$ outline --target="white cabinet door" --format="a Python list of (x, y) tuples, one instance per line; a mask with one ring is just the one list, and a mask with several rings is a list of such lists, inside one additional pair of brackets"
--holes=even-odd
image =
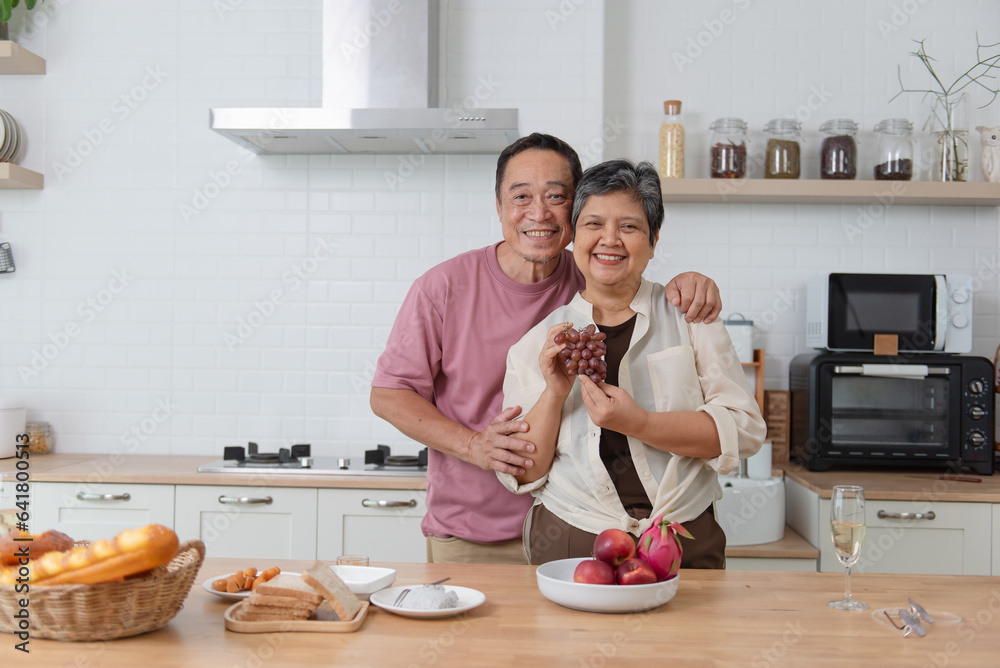
[[(991, 554), (992, 514), (990, 504), (985, 503), (882, 501), (868, 500), (866, 504), (866, 531), (861, 556), (853, 570), (860, 572), (885, 573), (989, 575), (991, 571)], [(837, 560), (829, 534), (830, 499), (820, 499), (817, 522), (820, 557), (820, 571), (844, 571), (843, 565)]]
[(254, 559), (316, 559), (316, 545), (317, 489), (311, 488), (177, 485), (176, 490), (176, 531), (181, 541), (198, 538), (206, 544), (206, 556)]
[(54, 529), (67, 534), (76, 540), (94, 540), (110, 538), (122, 531), (152, 524), (158, 524), (174, 528), (174, 485), (101, 483), (70, 483), (36, 482), (31, 484), (30, 528), (34, 533)]
[(320, 508), (317, 559), (331, 561), (343, 554), (363, 554), (378, 562), (426, 562), (426, 540), (419, 526), (426, 511), (425, 501), (426, 492), (421, 490), (324, 489), (318, 491)]
[(1000, 504), (993, 504), (992, 509), (992, 575), (1000, 576)]

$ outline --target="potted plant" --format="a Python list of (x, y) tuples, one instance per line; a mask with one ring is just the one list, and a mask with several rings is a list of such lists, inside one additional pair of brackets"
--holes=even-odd
[(987, 56), (983, 56), (983, 50), (998, 47), (1000, 43), (984, 45), (980, 43), (977, 33), (977, 62), (963, 72), (951, 84), (945, 84), (934, 68), (935, 59), (927, 54), (923, 40), (914, 40), (920, 47), (909, 55), (917, 57), (925, 67), (932, 80), (932, 87), (927, 89), (907, 89), (903, 83), (901, 71), (898, 67), (900, 91), (890, 99), (890, 103), (904, 93), (923, 93), (925, 98), (931, 96), (931, 108), (924, 130), (930, 130), (935, 140), (935, 154), (931, 172), (931, 179), (937, 181), (966, 181), (968, 172), (968, 120), (966, 88), (972, 86), (980, 88), (991, 94), (990, 99), (979, 108), (989, 106), (996, 98), (1000, 90), (987, 84), (984, 80), (996, 80), (995, 70), (1000, 69), (1000, 53)]
[[(18, 6), (20, 0), (0, 0), (0, 40), (9, 40), (8, 27), (8, 23), (12, 15), (12, 11), (14, 7)], [(29, 10), (33, 9), (38, 0), (25, 0), (25, 7)]]

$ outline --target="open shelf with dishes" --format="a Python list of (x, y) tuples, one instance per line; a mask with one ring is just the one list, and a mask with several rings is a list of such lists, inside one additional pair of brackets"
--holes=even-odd
[(46, 66), (46, 60), (14, 42), (7, 40), (0, 40), (0, 74), (9, 75), (36, 75), (45, 74)]
[(685, 178), (660, 180), (664, 203), (729, 203), (804, 204), (876, 204), (887, 205), (1000, 206), (1000, 183), (968, 182), (891, 181), (859, 180), (740, 179)]
[(43, 174), (31, 170), (12, 163), (0, 163), (0, 189), (43, 189), (44, 183), (44, 178)]

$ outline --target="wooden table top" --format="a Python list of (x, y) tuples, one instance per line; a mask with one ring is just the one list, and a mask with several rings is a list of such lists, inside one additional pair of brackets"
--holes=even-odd
[(398, 568), (395, 585), (418, 584), (451, 575), (453, 585), (476, 588), (486, 594), (486, 603), (461, 616), (441, 619), (406, 619), (373, 606), (359, 631), (345, 634), (309, 633), (238, 634), (224, 629), (223, 614), (231, 603), (202, 590), (200, 582), (244, 567), (278, 565), (289, 571), (300, 571), (312, 562), (295, 561), (249, 564), (242, 560), (208, 558), (181, 612), (160, 631), (105, 643), (76, 643), (31, 639), (31, 656), (16, 652), (14, 636), (0, 636), (0, 658), (5, 665), (90, 666), (329, 666), (433, 666), (490, 667), (617, 666), (635, 659), (656, 659), (656, 665), (685, 666), (934, 666), (996, 666), (1000, 660), (1000, 577), (852, 574), (854, 594), (874, 609), (905, 606), (909, 596), (931, 611), (948, 611), (964, 617), (960, 624), (930, 626), (926, 638), (908, 637), (875, 621), (870, 611), (853, 613), (830, 609), (826, 602), (841, 595), (845, 577), (838, 573), (813, 573), (683, 570), (677, 597), (654, 611), (608, 615), (570, 610), (548, 601), (537, 590), (534, 567), (432, 564), (372, 564)]

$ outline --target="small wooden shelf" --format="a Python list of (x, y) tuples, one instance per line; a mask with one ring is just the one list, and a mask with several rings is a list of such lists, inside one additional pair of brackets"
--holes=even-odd
[(43, 174), (24, 168), (12, 163), (0, 163), (0, 189), (34, 189), (38, 190), (43, 189), (44, 182), (44, 178)]
[(685, 179), (661, 179), (661, 187), (665, 203), (752, 203), (783, 204), (854, 204), (976, 206), (1000, 206), (1000, 183), (974, 182), (950, 182), (850, 180), (720, 179)]
[(7, 75), (13, 74), (34, 75), (46, 74), (46, 61), (41, 57), (13, 42), (8, 40), (0, 41), (0, 74)]
[(755, 385), (754, 390), (755, 394), (755, 398), (761, 411), (764, 411), (764, 349), (754, 349), (753, 354), (753, 362), (747, 362), (741, 363), (743, 367), (751, 367), (755, 368)]

